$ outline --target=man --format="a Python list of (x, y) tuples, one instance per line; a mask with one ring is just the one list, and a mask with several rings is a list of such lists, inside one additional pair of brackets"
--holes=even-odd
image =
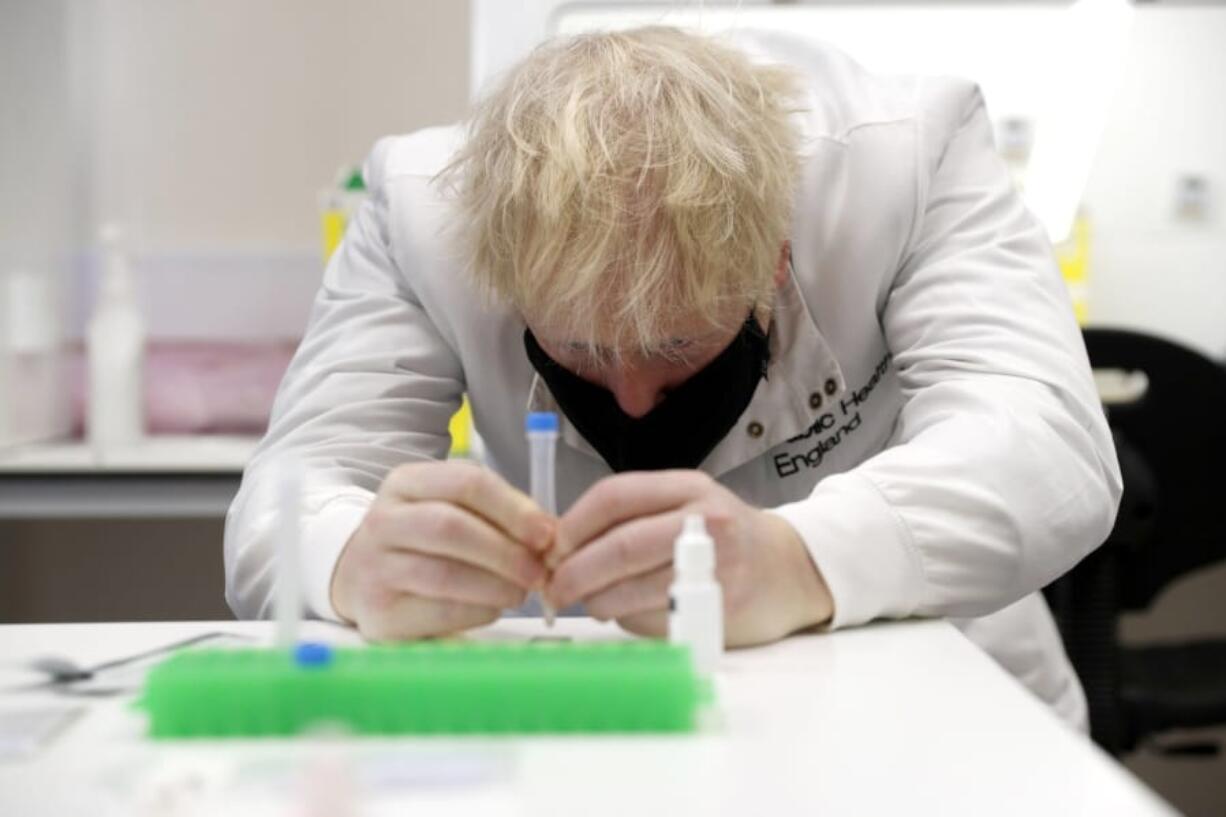
[[(1084, 702), (1039, 589), (1080, 560), (1108, 534), (1120, 492), (1118, 467), (1075, 322), (1043, 232), (1020, 202), (994, 149), (982, 100), (974, 85), (956, 80), (875, 77), (832, 49), (799, 44), (779, 36), (741, 34), (733, 46), (662, 27), (560, 40), (537, 49), (478, 109), (468, 131), (433, 129), (379, 142), (366, 167), (371, 194), (329, 266), (304, 340), (279, 392), (272, 423), (228, 518), (227, 599), (241, 616), (269, 616), (273, 592), (273, 504), (261, 489), (279, 455), (296, 455), (306, 484), (303, 554), (310, 612), (353, 624), (370, 639), (409, 639), (490, 623), (536, 588), (556, 607), (574, 603), (637, 634), (664, 634), (672, 543), (684, 514), (700, 511), (715, 539), (730, 646), (765, 643), (806, 628), (854, 626), (880, 617), (947, 616), (1067, 719), (1084, 725)], [(553, 409), (564, 418), (558, 457), (559, 519), (548, 516), (522, 492), (529, 474), (524, 412)], [(446, 460), (448, 417), (468, 392), (491, 469)]]

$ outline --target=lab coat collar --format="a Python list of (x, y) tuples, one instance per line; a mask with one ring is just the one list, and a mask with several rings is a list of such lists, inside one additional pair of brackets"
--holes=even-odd
[[(769, 338), (771, 358), (766, 377), (760, 381), (748, 406), (735, 425), (702, 462), (698, 468), (716, 478), (757, 457), (790, 438), (806, 431), (828, 407), (840, 399), (846, 387), (842, 370), (808, 309), (790, 266), (789, 273), (777, 292)], [(558, 413), (563, 444), (597, 459), (603, 459), (564, 415), (544, 380), (534, 372), (526, 408), (528, 412), (549, 411)]]
[(812, 316), (789, 263), (788, 275), (777, 291), (770, 333), (771, 360), (766, 377), (761, 380), (749, 405), (736, 424), (701, 464), (699, 469), (717, 477), (761, 456), (793, 436), (804, 433), (845, 391), (845, 382), (841, 367)]

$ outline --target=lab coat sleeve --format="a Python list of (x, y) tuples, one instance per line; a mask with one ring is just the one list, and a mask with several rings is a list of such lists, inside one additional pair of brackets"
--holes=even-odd
[(1060, 576), (1107, 537), (1122, 489), (1111, 436), (1093, 384), (1085, 349), (1044, 231), (1025, 208), (995, 150), (984, 105), (978, 91), (963, 93), (943, 131), (929, 120), (919, 122), (916, 226), (900, 269), (891, 283), (879, 318), (900, 379), (904, 403), (888, 447), (855, 469), (823, 479), (806, 499), (775, 509), (798, 529), (835, 600), (832, 627), (853, 625), (883, 617), (984, 615), (1003, 608)]
[(389, 206), (382, 179), (387, 139), (376, 146), (365, 168), (370, 198), (363, 204), (328, 265), (303, 339), (277, 392), (268, 432), (244, 473), (242, 485), (227, 515), (225, 539), (226, 598), (240, 619), (272, 616), (275, 581), (276, 489), (277, 462), (293, 459), (304, 483), (300, 541), (304, 600), (309, 614), (339, 621), (329, 597), (332, 573), (342, 549), (363, 518), (386, 472), (404, 462), (445, 458), (449, 447), (448, 421), (460, 403), (464, 387), (460, 363), (413, 292), (410, 277), (397, 267), (389, 244)]

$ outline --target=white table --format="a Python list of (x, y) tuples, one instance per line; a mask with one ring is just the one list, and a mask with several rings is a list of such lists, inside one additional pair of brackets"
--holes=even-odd
[[(953, 628), (944, 622), (906, 622), (790, 639), (772, 646), (728, 654), (718, 677), (718, 721), (697, 735), (665, 736), (386, 739), (321, 737), (288, 741), (153, 742), (142, 737), (143, 721), (127, 707), (132, 697), (87, 700), (32, 692), (0, 692), (0, 709), (15, 709), (43, 702), (85, 702), (86, 713), (29, 760), (0, 764), (0, 814), (34, 816), (48, 814), (218, 814), (227, 816), (335, 813), (343, 807), (325, 802), (330, 791), (365, 791), (362, 814), (678, 815), (705, 814), (921, 815), (1167, 815), (1171, 809), (1081, 735), (1070, 730)], [(61, 652), (89, 664), (213, 629), (269, 637), (269, 623), (197, 622), (145, 624), (16, 625), (0, 626), (0, 661), (6, 664), (49, 652)], [(558, 631), (579, 638), (624, 638), (615, 628), (582, 619), (561, 620)], [(539, 620), (503, 620), (476, 637), (513, 638), (546, 632)], [(353, 643), (352, 631), (312, 622), (303, 635), (336, 643)], [(0, 690), (27, 676), (12, 669), (0, 671)]]

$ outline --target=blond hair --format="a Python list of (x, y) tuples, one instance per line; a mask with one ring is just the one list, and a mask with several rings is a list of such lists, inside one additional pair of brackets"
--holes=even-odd
[(458, 238), (466, 261), (482, 290), (517, 308), (530, 321), (543, 321), (596, 348), (653, 350), (668, 340), (677, 315), (697, 315), (713, 328), (741, 324), (747, 313), (730, 309), (734, 305), (769, 307), (780, 250), (790, 228), (798, 136), (788, 119), (799, 87), (794, 75), (783, 67), (753, 64), (741, 51), (707, 38), (663, 26), (587, 35), (547, 42), (520, 63), (476, 109), (465, 145), (439, 176), (456, 195)]

